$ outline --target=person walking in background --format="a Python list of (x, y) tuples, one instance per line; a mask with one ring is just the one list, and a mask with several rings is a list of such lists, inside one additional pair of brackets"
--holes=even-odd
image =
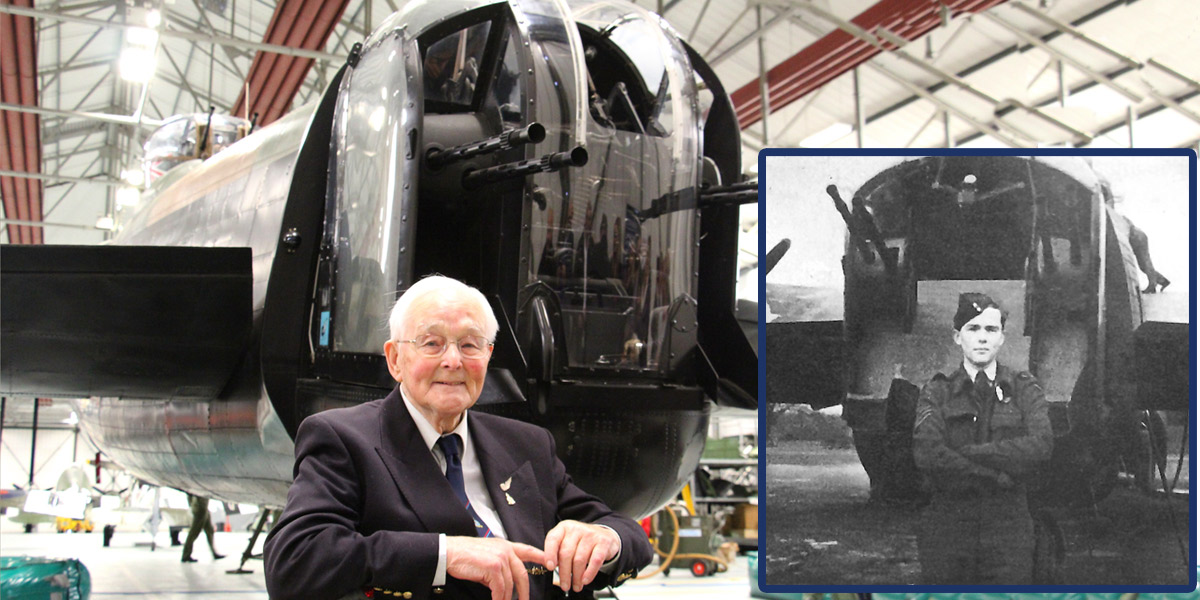
[(208, 499), (188, 493), (188, 501), (192, 516), (192, 520), (183, 548), (181, 562), (187, 563), (198, 562), (192, 556), (193, 545), (200, 532), (204, 533), (215, 561), (224, 557), (216, 551), (214, 543), (214, 529), (208, 507)]

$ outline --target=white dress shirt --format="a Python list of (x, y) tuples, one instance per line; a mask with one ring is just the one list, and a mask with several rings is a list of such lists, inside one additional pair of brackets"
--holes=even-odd
[[(459, 435), (463, 443), (463, 450), (461, 460), (466, 493), (473, 509), (495, 537), (506, 539), (505, 531), (486, 489), (481, 467), (469, 433), (469, 411), (467, 411), (456, 428), (451, 432)], [(446, 472), (446, 458), (436, 443), (441, 436), (410, 401), (404, 388), (400, 385), (400, 392), (406, 408), (416, 425), (425, 445), (429, 449), (443, 474)], [(445, 584), (446, 574), (446, 546), (445, 533), (439, 534), (439, 555), (433, 585), (440, 586)]]
[[(457, 433), (463, 441), (463, 453), (461, 458), (465, 490), (472, 507), (483, 522), (491, 531), (494, 537), (507, 539), (503, 525), (487, 492), (480, 463), (469, 434), (469, 411), (465, 411), (461, 421), (451, 433)], [(399, 389), (406, 408), (416, 425), (425, 445), (430, 451), (444, 475), (446, 471), (446, 459), (436, 441), (442, 437), (410, 401), (402, 384)], [(439, 555), (432, 586), (445, 586), (447, 563), (446, 534), (439, 533)], [(601, 566), (600, 571), (611, 575), (622, 552), (619, 548), (617, 554)], [(607, 529), (613, 529), (605, 525), (598, 525)]]

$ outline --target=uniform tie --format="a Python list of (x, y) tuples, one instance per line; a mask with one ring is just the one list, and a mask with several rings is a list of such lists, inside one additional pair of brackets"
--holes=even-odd
[(985, 372), (981, 370), (977, 372), (974, 383), (974, 392), (976, 400), (980, 403), (984, 407), (991, 397), (992, 391), (991, 383)]
[(454, 492), (473, 520), (479, 537), (494, 537), (489, 527), (486, 526), (472, 507), (466, 493), (461, 461), (460, 438), (459, 434), (451, 434), (439, 438), (437, 442), (446, 459), (446, 477)]
[(975, 437), (977, 443), (985, 443), (991, 441), (990, 425), (994, 406), (994, 398), (991, 383), (984, 371), (978, 371), (975, 379), (973, 392), (978, 413)]

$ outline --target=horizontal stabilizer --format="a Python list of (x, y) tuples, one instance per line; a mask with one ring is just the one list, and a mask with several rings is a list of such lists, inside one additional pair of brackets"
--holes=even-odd
[(0, 394), (63, 397), (105, 397), (179, 399), (215, 399), (243, 359), (251, 334), (252, 269), (250, 249), (128, 246), (31, 246), (5, 245), (0, 254)]

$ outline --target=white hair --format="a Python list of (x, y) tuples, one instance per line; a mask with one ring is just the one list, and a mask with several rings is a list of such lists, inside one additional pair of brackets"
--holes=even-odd
[(430, 275), (416, 282), (403, 293), (393, 306), (389, 318), (389, 327), (392, 340), (399, 340), (410, 320), (410, 311), (415, 302), (428, 296), (437, 296), (444, 300), (464, 300), (468, 303), (476, 304), (478, 309), (484, 318), (484, 335), (490, 341), (494, 341), (499, 328), (498, 322), (490, 305), (486, 298), (479, 290), (453, 278), (437, 275)]

